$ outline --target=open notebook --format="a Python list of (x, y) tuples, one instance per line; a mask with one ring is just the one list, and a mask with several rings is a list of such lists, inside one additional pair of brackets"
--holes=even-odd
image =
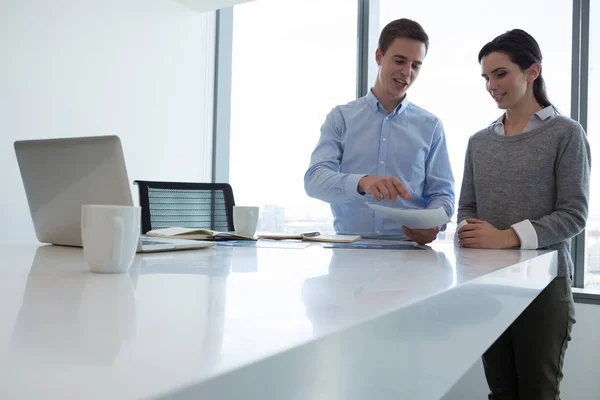
[(193, 240), (257, 240), (257, 238), (239, 235), (232, 232), (223, 232), (205, 229), (174, 227), (169, 228), (155, 229), (147, 232), (145, 236), (163, 238), (173, 238)]

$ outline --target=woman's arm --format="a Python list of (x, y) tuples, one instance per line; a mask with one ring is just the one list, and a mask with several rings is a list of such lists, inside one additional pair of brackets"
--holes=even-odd
[(555, 165), (556, 177), (556, 200), (555, 211), (536, 220), (530, 220), (538, 236), (538, 248), (543, 248), (560, 242), (573, 237), (580, 233), (585, 227), (588, 215), (589, 199), (589, 186), (591, 163), (590, 150), (586, 135), (582, 127), (578, 126), (574, 132), (568, 137), (563, 148), (559, 149), (557, 161)]

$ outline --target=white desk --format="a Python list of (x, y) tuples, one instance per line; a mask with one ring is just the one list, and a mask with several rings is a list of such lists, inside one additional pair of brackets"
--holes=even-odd
[(303, 250), (227, 247), (206, 250), (138, 255), (129, 274), (103, 275), (88, 273), (81, 249), (48, 246), (0, 245), (0, 398), (89, 399), (161, 398), (228, 399), (439, 399), (555, 276), (556, 252), (525, 251), (485, 251), (445, 248), (405, 251), (384, 250), (324, 249), (317, 245)]

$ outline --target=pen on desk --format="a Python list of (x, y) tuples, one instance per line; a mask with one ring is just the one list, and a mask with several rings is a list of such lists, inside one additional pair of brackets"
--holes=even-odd
[(320, 232), (309, 232), (305, 233), (302, 233), (301, 236), (306, 237), (312, 237), (319, 236), (320, 234)]

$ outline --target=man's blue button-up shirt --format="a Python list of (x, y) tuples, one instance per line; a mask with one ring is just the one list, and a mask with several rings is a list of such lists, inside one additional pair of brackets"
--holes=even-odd
[(378, 204), (405, 209), (443, 208), (450, 218), (454, 212), (455, 195), (453, 189), (454, 183), (442, 123), (437, 117), (404, 99), (392, 113), (388, 113), (370, 90), (367, 95), (345, 105), (335, 107), (328, 115), (321, 129), (321, 137), (311, 157), (310, 167), (303, 178), (307, 195), (330, 203), (334, 218), (335, 232), (342, 234), (359, 234), (366, 238), (401, 238), (405, 237), (398, 222), (381, 216), (368, 207), (364, 202), (375, 202), (371, 195), (361, 195), (357, 189), (359, 180), (366, 175), (377, 176), (394, 176), (402, 182), (412, 196), (411, 200), (399, 199), (395, 202), (385, 201)]

